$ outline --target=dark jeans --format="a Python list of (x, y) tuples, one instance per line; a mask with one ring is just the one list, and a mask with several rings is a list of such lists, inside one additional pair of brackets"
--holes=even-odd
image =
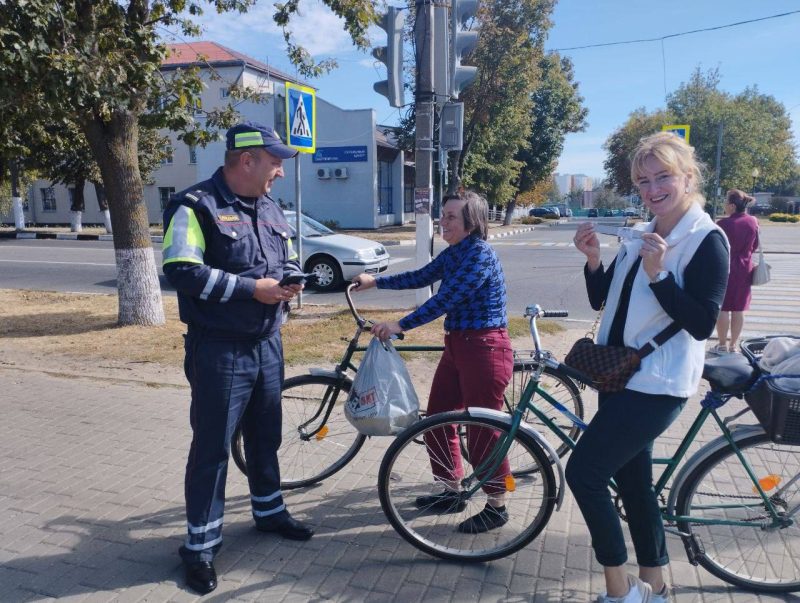
[(627, 561), (627, 554), (621, 523), (613, 504), (608, 484), (613, 476), (621, 495), (639, 566), (649, 567), (663, 566), (669, 562), (659, 504), (653, 488), (652, 463), (653, 442), (676, 419), (686, 402), (686, 398), (647, 394), (626, 389), (614, 394), (599, 394), (599, 408), (571, 455), (566, 470), (566, 478), (588, 526), (597, 560), (602, 566), (621, 566)]

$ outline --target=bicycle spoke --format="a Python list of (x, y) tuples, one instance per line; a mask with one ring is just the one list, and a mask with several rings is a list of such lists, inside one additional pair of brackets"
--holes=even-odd
[(800, 527), (796, 518), (786, 514), (800, 503), (800, 482), (794, 478), (800, 473), (800, 447), (772, 444), (765, 435), (760, 434), (738, 443), (744, 457), (772, 503), (774, 514), (760, 496), (756, 487), (732, 449), (725, 448), (702, 462), (688, 478), (679, 495), (678, 513), (695, 519), (678, 523), (681, 530), (690, 532), (701, 541), (706, 556), (699, 561), (710, 571), (719, 577), (737, 585), (756, 590), (780, 592), (800, 590)]
[[(454, 435), (465, 431), (474, 440), (469, 450), (472, 458), (484, 459), (491, 456), (495, 443), (493, 436), (505, 436), (506, 430), (500, 425), (490, 425), (473, 419), (443, 420), (436, 416), (427, 419), (400, 436), (387, 453), (381, 467), (380, 489), (382, 505), (390, 520), (403, 537), (430, 554), (452, 559), (483, 560), (498, 558), (521, 548), (539, 532), (549, 517), (554, 503), (555, 487), (548, 461), (535, 443), (529, 446), (520, 439), (515, 440), (507, 456), (510, 463), (523, 463), (545, 469), (544, 476), (538, 472), (519, 477), (512, 476), (496, 469), (498, 464), (490, 461), (479, 462), (484, 477), (492, 468), (496, 474), (470, 495), (482, 478), (470, 462), (460, 457), (460, 445), (457, 438), (449, 444), (443, 433), (448, 428)], [(507, 524), (479, 533), (465, 533), (458, 530), (460, 523), (482, 512), (488, 500), (487, 490), (495, 496), (506, 491)], [(418, 508), (417, 498), (444, 491), (442, 480), (455, 479), (464, 495), (462, 509), (450, 504), (443, 513), (430, 506)], [(425, 445), (417, 444), (424, 439)]]

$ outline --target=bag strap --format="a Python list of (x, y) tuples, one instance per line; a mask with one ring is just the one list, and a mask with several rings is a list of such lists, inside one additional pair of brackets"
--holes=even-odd
[(665, 343), (682, 329), (674, 320), (673, 322), (656, 335), (646, 344), (637, 350), (637, 353), (640, 359), (643, 359)]

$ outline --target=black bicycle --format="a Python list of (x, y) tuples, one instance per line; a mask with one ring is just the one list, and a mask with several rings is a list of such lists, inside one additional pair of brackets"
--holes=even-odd
[[(367, 346), (359, 343), (362, 334), (371, 330), (372, 322), (359, 315), (352, 300), (352, 284), (346, 290), (347, 303), (356, 324), (355, 332), (349, 341), (341, 359), (332, 369), (313, 369), (307, 374), (285, 379), (282, 389), (283, 426), (281, 447), (278, 453), (281, 470), (281, 487), (288, 490), (312, 485), (326, 479), (342, 469), (356, 456), (366, 440), (346, 419), (343, 408), (359, 365), (356, 356), (363, 353)], [(556, 363), (545, 359), (535, 351), (516, 351), (512, 380), (506, 390), (506, 409), (509, 414), (515, 409), (534, 369), (541, 367), (539, 387), (550, 394), (549, 405), (534, 412), (526, 411), (523, 420), (537, 430), (545, 427), (544, 420), (552, 422), (573, 439), (579, 437), (584, 410), (580, 387)], [(243, 473), (247, 473), (241, 428), (237, 428), (232, 439), (232, 454), (235, 464)], [(395, 345), (397, 351), (419, 353), (443, 352), (442, 346), (404, 344)], [(560, 456), (569, 452), (570, 446), (548, 429), (542, 431)], [(526, 471), (526, 467), (516, 467), (520, 474)], [(557, 315), (564, 317), (568, 314), (564, 312)]]

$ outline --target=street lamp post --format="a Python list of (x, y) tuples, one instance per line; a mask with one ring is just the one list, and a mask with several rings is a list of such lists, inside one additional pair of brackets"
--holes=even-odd
[(756, 181), (760, 174), (759, 168), (755, 167), (753, 169), (751, 174), (752, 178), (752, 185), (751, 189), (752, 193), (755, 193), (755, 189)]

